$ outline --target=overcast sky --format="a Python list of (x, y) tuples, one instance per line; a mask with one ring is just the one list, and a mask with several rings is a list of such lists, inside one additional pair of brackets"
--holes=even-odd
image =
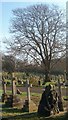
[(1, 17), (0, 22), (1, 23), (0, 26), (1, 30), (0, 28), (0, 39), (1, 43), (3, 40), (1, 39), (5, 37), (8, 38), (9, 34), (10, 21), (12, 16), (12, 10), (16, 8), (21, 8), (19, 7), (23, 8), (37, 3), (43, 3), (44, 4), (45, 3), (50, 4), (54, 4), (58, 5), (61, 9), (66, 9), (66, 1), (68, 0), (10, 0), (10, 3), (9, 0), (1, 0), (0, 5), (0, 13)]

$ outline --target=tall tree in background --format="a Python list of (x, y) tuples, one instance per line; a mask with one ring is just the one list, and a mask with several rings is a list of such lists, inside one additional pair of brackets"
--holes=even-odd
[(64, 16), (61, 10), (57, 7), (53, 5), (53, 6), (44, 5), (42, 4), (38, 4), (40, 5), (35, 5), (22, 9), (17, 9), (13, 10), (13, 15), (14, 15), (12, 19), (12, 24), (10, 30), (10, 31), (13, 35), (13, 37), (10, 46), (12, 50), (16, 51), (16, 53), (20, 55), (21, 54), (28, 57), (29, 59), (27, 60), (32, 61), (32, 60), (36, 61), (39, 65), (40, 64), (42, 63), (45, 71), (45, 75), (46, 77), (44, 83), (50, 80), (48, 76), (51, 68), (50, 69), (51, 60), (54, 58), (59, 57), (60, 54), (58, 53), (63, 53), (64, 49), (64, 37), (65, 39), (64, 31), (65, 33), (64, 26)]
[(15, 71), (15, 58), (11, 55), (3, 55), (2, 58), (2, 70), (6, 72), (11, 73)]

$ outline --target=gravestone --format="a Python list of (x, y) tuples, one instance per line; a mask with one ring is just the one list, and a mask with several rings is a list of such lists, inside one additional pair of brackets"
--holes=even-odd
[(26, 87), (27, 97), (27, 101), (26, 99), (23, 107), (23, 111), (32, 112), (33, 112), (37, 111), (37, 107), (35, 103), (31, 100), (30, 95), (30, 87), (29, 80), (26, 80)]
[(29, 80), (26, 81), (26, 85), (27, 95), (27, 99), (29, 103), (30, 101), (30, 87)]
[(58, 78), (58, 103), (59, 111), (63, 111), (63, 105), (62, 100), (61, 89), (60, 78)]
[(15, 77), (13, 75), (12, 82), (12, 95), (9, 96), (6, 103), (7, 104), (12, 107), (17, 107), (22, 108), (23, 104), (22, 100), (19, 98), (17, 94), (16, 81)]
[(13, 96), (17, 94), (16, 84), (16, 80), (14, 76), (13, 78), (12, 81), (12, 94)]
[(2, 98), (2, 102), (5, 102), (7, 99), (6, 87), (6, 83), (3, 77), (2, 79), (2, 83), (3, 91)]
[(47, 87), (46, 85), (44, 92), (42, 94), (41, 100), (40, 100), (38, 108), (38, 112), (37, 110), (39, 116), (43, 116), (47, 117), (51, 115), (51, 111), (53, 108), (53, 98), (52, 94), (51, 87), (49, 84)]

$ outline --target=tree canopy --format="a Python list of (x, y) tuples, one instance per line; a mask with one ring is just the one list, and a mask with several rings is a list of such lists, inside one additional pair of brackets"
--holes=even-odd
[(41, 64), (42, 63), (45, 70), (45, 73), (49, 73), (50, 69), (51, 60), (54, 58), (59, 57), (60, 53), (63, 53), (65, 48), (64, 44), (65, 36), (65, 29), (64, 16), (62, 10), (58, 9), (60, 8), (54, 5), (50, 6), (49, 6), (45, 4), (37, 4), (39, 5), (34, 5), (23, 9), (21, 8), (20, 8), (13, 10), (13, 17), (11, 23), (12, 23), (11, 26), (10, 31), (13, 35), (13, 37), (10, 45), (12, 50), (13, 50), (18, 54), (20, 55), (21, 53), (23, 56), (23, 58), (26, 57), (28, 58), (28, 61), (32, 61), (35, 62), (35, 61), (39, 64)]

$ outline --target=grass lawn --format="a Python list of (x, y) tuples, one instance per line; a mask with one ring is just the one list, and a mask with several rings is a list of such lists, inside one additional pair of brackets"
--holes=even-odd
[[(20, 116), (25, 114), (27, 113), (23, 112), (21, 108), (20, 109), (18, 108), (14, 108), (8, 107), (4, 104), (6, 103), (0, 102), (0, 118), (1, 116), (4, 117), (9, 117)], [(31, 101), (32, 99), (34, 103), (38, 106), (40, 100), (41, 94), (33, 93), (31, 93)], [(22, 92), (22, 94), (21, 95), (17, 95), (22, 99), (23, 103), (24, 101), (25, 100), (27, 95), (26, 92)], [(11, 93), (11, 91), (6, 92), (10, 95)]]
[[(38, 113), (33, 113), (23, 112), (22, 109), (16, 108), (12, 108), (5, 106), (5, 103), (0, 102), (0, 118), (2, 116), (4, 118), (9, 118), (6, 120), (67, 120), (66, 114), (65, 116), (63, 111), (63, 113), (60, 113), (60, 115), (58, 114), (55, 116), (51, 116), (47, 118), (43, 117), (45, 118), (41, 117), (40, 117), (36, 114)], [(32, 99), (34, 103), (38, 106), (40, 100), (41, 94), (35, 93), (31, 93), (31, 101)], [(26, 92), (22, 92), (22, 94), (17, 96), (21, 97), (19, 98), (22, 98), (23, 102), (26, 98)], [(11, 94), (11, 91), (8, 91), (8, 94)], [(2, 94), (2, 92), (0, 89), (0, 94)]]
[(7, 117), (7, 120), (68, 120), (68, 114), (64, 113), (60, 113), (59, 115), (56, 115), (48, 117), (40, 117), (36, 114), (38, 113), (27, 113), (29, 114), (24, 113), (26, 114), (19, 115), (12, 117)]

